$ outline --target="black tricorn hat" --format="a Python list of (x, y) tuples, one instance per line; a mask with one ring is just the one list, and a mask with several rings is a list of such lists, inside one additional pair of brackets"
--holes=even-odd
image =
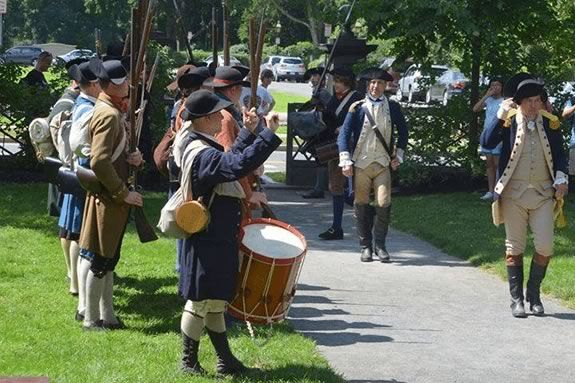
[(122, 84), (127, 78), (127, 72), (121, 61), (117, 60), (111, 60), (103, 62), (103, 61), (97, 58), (92, 58), (89, 63), (91, 71), (97, 76), (97, 78), (105, 81), (109, 81), (117, 85)]
[(71, 60), (65, 63), (64, 65), (67, 71), (72, 65), (78, 65), (84, 62), (88, 62), (89, 60), (88, 58), (84, 57), (80, 57)]
[(347, 67), (339, 67), (334, 69), (329, 72), (332, 76), (346, 78), (354, 80), (355, 79), (355, 75), (351, 69)]
[(221, 67), (216, 68), (215, 76), (207, 79), (204, 81), (203, 85), (207, 87), (222, 88), (236, 85), (240, 85), (244, 87), (250, 87), (250, 82), (244, 81), (244, 77), (241, 72), (236, 69), (226, 66)]
[(201, 67), (197, 68), (192, 68), (188, 69), (186, 73), (179, 77), (177, 81), (177, 87), (180, 89), (188, 89), (199, 88), (207, 78), (209, 78), (211, 75), (207, 67)]
[(176, 73), (176, 77), (174, 81), (167, 86), (167, 88), (170, 92), (174, 92), (177, 90), (178, 86), (178, 81), (183, 75), (187, 73), (193, 68), (194, 68), (194, 65), (190, 64), (184, 64), (184, 65), (178, 68)]
[(79, 64), (74, 64), (68, 68), (68, 75), (78, 83), (83, 84), (87, 84), (91, 82), (95, 82), (98, 81), (98, 77), (96, 75), (92, 70), (88, 61), (84, 61)]
[(241, 73), (244, 78), (250, 73), (250, 68), (243, 65), (233, 65), (232, 68), (237, 70)]
[(318, 67), (314, 68), (311, 68), (306, 70), (303, 77), (304, 81), (308, 82), (312, 75), (320, 75), (323, 73), (324, 69), (323, 67)]
[(536, 96), (543, 96), (545, 92), (543, 86), (544, 84), (540, 81), (534, 78), (524, 80), (518, 84), (516, 92), (513, 96), (513, 100), (516, 104), (520, 104), (523, 99)]
[(535, 78), (531, 74), (524, 72), (520, 72), (511, 77), (508, 81), (506, 81), (504, 86), (503, 93), (504, 98), (510, 98), (514, 96), (520, 83), (525, 80)]
[(360, 79), (369, 80), (367, 81), (375, 80), (392, 81), (394, 80), (392, 75), (388, 72), (387, 71), (380, 68), (368, 68), (361, 72), (358, 77)]
[(194, 92), (187, 98), (184, 106), (185, 108), (181, 115), (184, 120), (192, 120), (212, 114), (234, 104), (219, 97), (210, 91), (203, 89), (197, 90), (199, 91)]

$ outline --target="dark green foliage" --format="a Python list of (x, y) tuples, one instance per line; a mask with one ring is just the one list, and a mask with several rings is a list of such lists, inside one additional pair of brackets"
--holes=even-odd
[(20, 159), (11, 158), (3, 160), (3, 166), (12, 167), (12, 159), (27, 166), (34, 166), (36, 162), (34, 152), (30, 142), (27, 128), (30, 122), (37, 117), (47, 117), (52, 106), (60, 96), (69, 82), (66, 74), (62, 68), (55, 68), (48, 77), (49, 88), (43, 89), (29, 86), (21, 82), (21, 78), (25, 76), (32, 68), (31, 66), (23, 66), (12, 64), (0, 65), (0, 125), (18, 140), (25, 143), (24, 152)]

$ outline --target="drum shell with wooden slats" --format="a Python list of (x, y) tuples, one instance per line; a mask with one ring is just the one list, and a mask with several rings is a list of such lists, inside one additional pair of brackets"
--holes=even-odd
[[(240, 234), (240, 271), (237, 283), (236, 295), (228, 307), (228, 312), (234, 317), (242, 320), (260, 324), (274, 323), (283, 320), (286, 316), (294, 296), (298, 279), (308, 246), (302, 233), (288, 224), (274, 219), (253, 219), (242, 227)], [(263, 231), (278, 232), (283, 238), (266, 239), (265, 244), (259, 244), (260, 248), (256, 251), (245, 243), (246, 235), (251, 229), (264, 226)], [(283, 242), (288, 240), (292, 243), (286, 245), (293, 256), (280, 256), (276, 253)]]

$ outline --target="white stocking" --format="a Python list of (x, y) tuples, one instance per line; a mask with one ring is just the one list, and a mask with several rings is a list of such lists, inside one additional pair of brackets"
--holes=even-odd
[(87, 275), (86, 284), (86, 297), (85, 304), (86, 308), (85, 311), (84, 326), (93, 326), (99, 321), (100, 317), (100, 306), (99, 306), (102, 296), (104, 288), (105, 276), (102, 278), (97, 278), (91, 270), (89, 270)]
[(79, 295), (78, 306), (77, 310), (80, 315), (85, 315), (86, 305), (86, 283), (87, 277), (91, 264), (89, 261), (79, 256), (78, 261), (78, 281)]
[(79, 254), (80, 249), (77, 241), (70, 241), (69, 254), (70, 260), (69, 258), (70, 266), (70, 293), (74, 294), (78, 294), (78, 274), (77, 269)]

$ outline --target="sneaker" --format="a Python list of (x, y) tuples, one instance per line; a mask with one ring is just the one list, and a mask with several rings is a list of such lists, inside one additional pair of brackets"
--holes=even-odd
[(341, 229), (335, 229), (331, 226), (328, 230), (320, 234), (319, 233), (319, 238), (323, 239), (324, 240), (342, 240), (343, 238), (343, 230)]
[(481, 197), (480, 198), (480, 199), (485, 201), (490, 200), (492, 200), (494, 196), (493, 192), (487, 192)]

